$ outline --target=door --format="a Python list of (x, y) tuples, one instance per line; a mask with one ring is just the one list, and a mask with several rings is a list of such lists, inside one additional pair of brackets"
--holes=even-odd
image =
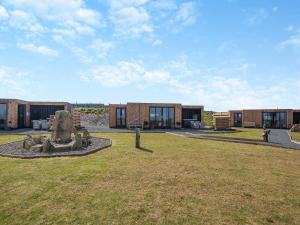
[(23, 104), (19, 104), (18, 107), (18, 128), (23, 128), (25, 127), (26, 113), (26, 106)]
[(300, 112), (293, 112), (293, 124), (300, 124)]
[(236, 112), (238, 113), (234, 113), (234, 127), (242, 127), (242, 113), (240, 112)]
[(126, 126), (126, 108), (117, 108), (116, 111), (116, 127), (121, 128), (125, 128)]

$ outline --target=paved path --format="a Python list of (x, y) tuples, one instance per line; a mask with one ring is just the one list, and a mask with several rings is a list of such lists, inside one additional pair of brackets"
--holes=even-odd
[(300, 150), (300, 144), (298, 144), (294, 142), (292, 142), (290, 136), (288, 132), (288, 130), (275, 129), (271, 129), (271, 131), (269, 137), (269, 142), (274, 143), (276, 143), (288, 148), (295, 148)]
[(269, 142), (258, 141), (241, 138), (218, 137), (216, 136), (195, 135), (192, 133), (179, 131), (167, 132), (174, 135), (182, 136), (190, 138), (203, 139), (217, 141), (233, 142), (238, 143), (250, 144), (261, 145), (277, 147), (290, 148), (300, 150), (300, 144), (295, 143), (291, 141), (288, 131), (289, 130), (272, 129), (269, 138)]

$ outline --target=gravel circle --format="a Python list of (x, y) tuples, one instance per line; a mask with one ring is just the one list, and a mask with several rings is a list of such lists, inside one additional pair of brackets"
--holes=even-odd
[(105, 148), (110, 147), (112, 146), (112, 142), (111, 139), (101, 138), (97, 138), (93, 137), (91, 140), (91, 144), (86, 148), (84, 148), (80, 150), (69, 151), (59, 152), (37, 152), (29, 151), (25, 149), (23, 149), (23, 141), (18, 141), (4, 144), (0, 145), (0, 156), (16, 158), (28, 159), (37, 158), (61, 157), (66, 156), (82, 156), (94, 153)]

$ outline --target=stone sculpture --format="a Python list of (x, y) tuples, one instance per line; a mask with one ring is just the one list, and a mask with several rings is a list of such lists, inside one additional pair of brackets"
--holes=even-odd
[(63, 144), (68, 143), (72, 140), (71, 137), (71, 136), (73, 129), (73, 121), (71, 113), (65, 110), (60, 110), (62, 111), (57, 111), (55, 114), (55, 118), (53, 122), (53, 126), (52, 128), (53, 130), (52, 141)]
[[(56, 112), (53, 120), (52, 131), (51, 139), (44, 137), (39, 137), (35, 138), (30, 135), (26, 136), (23, 143), (23, 148), (32, 151), (42, 152), (61, 151), (68, 151), (79, 150), (83, 147), (88, 147), (91, 143), (91, 137), (88, 131), (83, 131), (83, 138), (73, 126), (73, 121), (71, 113), (65, 110), (61, 110)], [(72, 138), (72, 134), (74, 135)]]

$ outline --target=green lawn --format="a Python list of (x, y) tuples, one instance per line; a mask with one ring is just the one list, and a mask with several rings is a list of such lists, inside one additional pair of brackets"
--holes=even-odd
[(298, 142), (300, 142), (300, 132), (290, 132), (291, 136), (292, 139)]
[[(24, 160), (20, 159), (0, 158), (0, 224), (157, 224), (300, 224), (300, 152), (286, 149), (193, 139), (165, 134), (142, 134), (142, 144), (145, 149), (137, 151), (134, 147), (134, 135), (128, 134), (98, 134), (98, 136), (110, 137), (113, 141), (113, 147), (88, 156), (80, 157)], [(8, 140), (16, 139), (18, 136), (8, 137)], [(6, 137), (0, 135), (2, 144)]]
[[(241, 138), (257, 140), (262, 140), (262, 136), (263, 130), (262, 129), (252, 128), (234, 128), (239, 132), (225, 133), (220, 133), (202, 134), (208, 136), (226, 137), (235, 138)], [(201, 133), (200, 135), (202, 135)]]

